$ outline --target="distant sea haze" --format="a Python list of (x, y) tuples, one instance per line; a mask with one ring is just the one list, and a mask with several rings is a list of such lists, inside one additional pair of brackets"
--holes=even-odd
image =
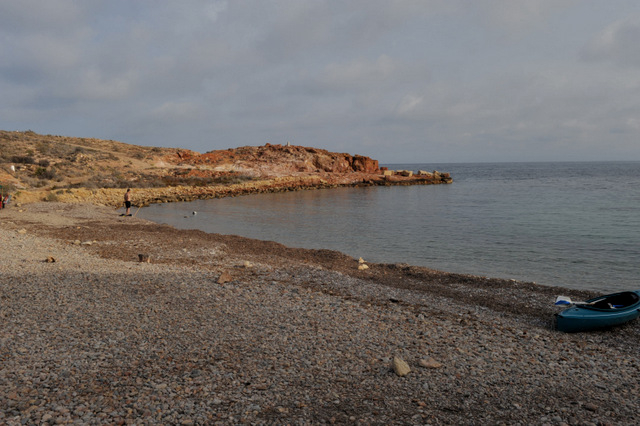
[(382, 164), (392, 169), (450, 171), (455, 182), (449, 185), (350, 188), (255, 195), (180, 203), (154, 205), (140, 210), (139, 217), (185, 229), (195, 228), (214, 233), (239, 235), (251, 238), (276, 241), (292, 247), (333, 249), (370, 262), (411, 264), (445, 271), (536, 282), (545, 285), (609, 292), (640, 288), (639, 276), (640, 246), (640, 162), (570, 162), (566, 163), (463, 163), (441, 164)]

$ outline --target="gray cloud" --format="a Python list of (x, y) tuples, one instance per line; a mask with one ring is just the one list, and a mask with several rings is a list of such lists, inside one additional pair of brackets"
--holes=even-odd
[(583, 59), (590, 61), (609, 61), (617, 65), (638, 67), (640, 64), (640, 45), (638, 42), (640, 39), (640, 13), (633, 16), (628, 16), (618, 21), (612, 23), (595, 36), (582, 52)]
[(640, 81), (635, 72), (640, 62), (640, 7), (633, 1), (488, 0), (483, 2), (398, 0), (312, 1), (285, 0), (209, 1), (35, 1), (0, 0), (0, 129), (116, 139), (128, 143), (189, 148), (199, 151), (266, 143), (292, 143), (372, 156), (384, 162), (429, 161), (494, 161), (640, 159), (638, 94)]

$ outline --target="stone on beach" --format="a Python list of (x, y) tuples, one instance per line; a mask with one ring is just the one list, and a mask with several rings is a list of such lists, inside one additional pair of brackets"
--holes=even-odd
[(396, 374), (401, 377), (405, 376), (411, 372), (411, 370), (408, 364), (402, 359), (396, 356), (393, 359), (393, 369)]
[[(173, 228), (140, 220), (124, 223), (113, 217), (113, 209), (46, 203), (30, 205), (27, 214), (8, 209), (0, 213), (3, 229), (0, 236), (0, 424), (453, 424), (640, 424), (638, 358), (640, 329), (637, 321), (617, 330), (561, 336), (549, 327), (556, 307), (551, 303), (557, 289), (526, 283), (441, 272), (404, 264), (375, 264), (366, 274), (356, 270), (354, 257), (337, 252), (288, 248), (275, 243)], [(140, 251), (154, 257), (154, 263), (132, 263)], [(233, 285), (215, 284), (227, 272), (233, 279)], [(253, 269), (242, 269), (246, 258), (256, 263)], [(93, 245), (70, 245), (73, 240), (93, 241)], [(49, 256), (59, 260), (53, 266), (43, 261)], [(580, 292), (568, 292), (572, 298), (585, 299)]]
[(439, 368), (443, 366), (443, 364), (439, 362), (432, 358), (427, 358), (429, 359), (420, 359), (419, 364), (423, 367), (428, 368), (435, 369)]
[(367, 265), (365, 260), (361, 257), (360, 257), (358, 261), (359, 264), (358, 269), (359, 270), (365, 270), (369, 269), (369, 266)]
[(234, 279), (232, 277), (227, 271), (223, 271), (225, 272), (222, 272), (217, 281), (218, 284), (222, 284), (230, 282)]

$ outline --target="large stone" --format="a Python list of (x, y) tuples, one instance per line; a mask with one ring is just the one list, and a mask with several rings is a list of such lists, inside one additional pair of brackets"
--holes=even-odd
[(395, 356), (393, 360), (393, 369), (396, 374), (401, 377), (405, 376), (411, 372), (411, 370), (408, 364), (402, 359), (396, 356)]
[(369, 173), (373, 173), (377, 172), (379, 168), (379, 164), (377, 160), (374, 160), (368, 157), (367, 157), (357, 155), (352, 157), (352, 170), (355, 171)]

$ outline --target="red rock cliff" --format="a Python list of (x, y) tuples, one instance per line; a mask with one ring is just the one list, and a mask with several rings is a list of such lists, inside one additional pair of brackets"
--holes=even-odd
[(193, 165), (205, 165), (221, 171), (240, 171), (246, 173), (263, 176), (280, 176), (319, 172), (338, 173), (376, 173), (380, 172), (378, 161), (368, 157), (343, 153), (334, 153), (321, 149), (298, 146), (267, 144), (259, 147), (249, 146), (232, 149), (211, 151), (203, 154), (186, 150), (178, 150), (175, 155), (167, 156), (165, 160), (176, 164)]

